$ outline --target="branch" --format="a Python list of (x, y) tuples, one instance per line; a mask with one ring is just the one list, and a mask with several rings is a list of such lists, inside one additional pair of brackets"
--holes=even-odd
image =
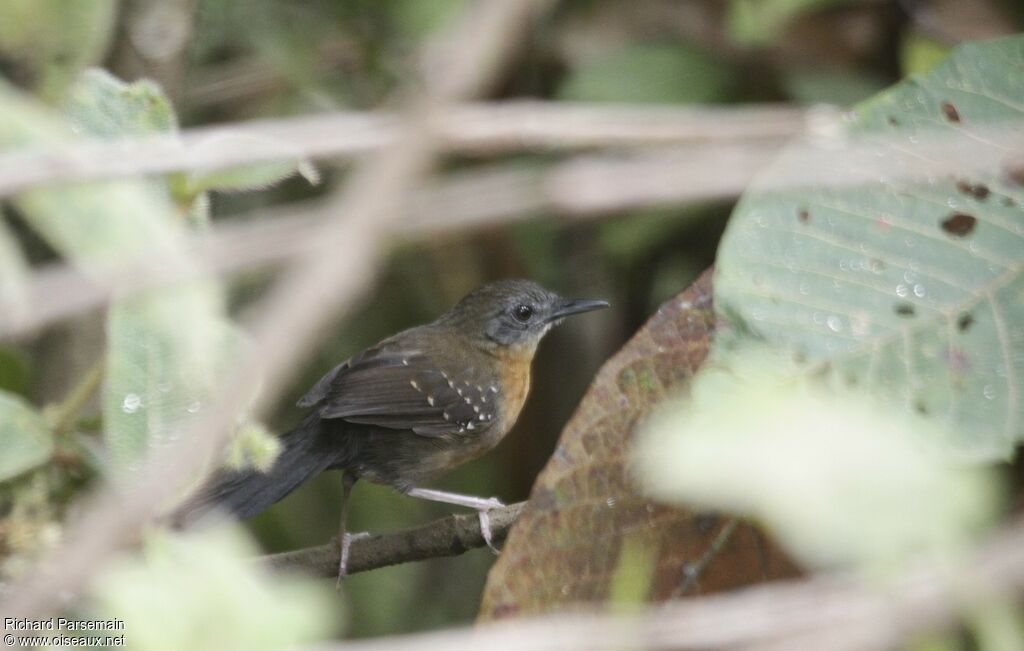
[(472, 648), (494, 651), (560, 651), (564, 649), (612, 650), (626, 648), (658, 650), (681, 649), (756, 649), (764, 651), (791, 649), (814, 649), (818, 651), (871, 651), (898, 648), (919, 633), (954, 624), (964, 610), (989, 599), (1011, 596), (1024, 588), (1024, 520), (1018, 520), (971, 553), (955, 571), (947, 564), (916, 563), (883, 584), (848, 575), (823, 574), (805, 580), (776, 582), (733, 592), (654, 605), (638, 613), (609, 613), (606, 609), (563, 613), (550, 616), (479, 624), (475, 627), (318, 646), (319, 651), (427, 651)]
[(424, 62), (425, 78), (398, 95), (407, 98), (406, 120), (394, 141), (354, 169), (341, 193), (330, 205), (330, 217), (310, 234), (309, 255), (298, 257), (258, 307), (251, 351), (222, 385), (226, 389), (175, 444), (151, 452), (137, 474), (133, 487), (107, 487), (65, 527), (63, 543), (15, 583), (0, 605), (4, 615), (40, 618), (61, 608), (99, 570), (114, 551), (136, 538), (140, 530), (157, 516), (157, 511), (197, 484), (203, 468), (209, 469), (228, 441), (239, 408), (262, 388), (259, 407), (264, 407), (286, 381), (295, 362), (336, 313), (353, 302), (373, 278), (395, 224), (404, 212), (405, 202), (430, 169), (438, 150), (431, 126), (432, 116), (443, 113), (448, 105), (479, 94), (505, 62), (534, 13), (545, 9), (549, 0), (484, 0), (470, 4), (456, 30), (443, 32), (437, 44), (415, 60)]
[[(485, 546), (486, 542), (481, 533), (478, 515), (474, 513), (451, 515), (420, 527), (387, 534), (376, 534), (352, 540), (349, 549), (348, 572), (352, 574), (394, 565), (433, 558), (457, 556), (467, 551)], [(333, 578), (337, 576), (339, 560), (337, 540), (323, 545), (261, 557), (259, 562), (274, 570), (300, 571), (317, 576)], [(527, 502), (520, 502), (488, 511), (494, 543), (501, 544)]]
[[(391, 146), (403, 136), (401, 115), (381, 113), (341, 112), (293, 118), (255, 121), (233, 125), (190, 129), (178, 134), (165, 134), (113, 141), (82, 140), (58, 149), (27, 149), (8, 152), (0, 156), (0, 197), (43, 183), (96, 180), (186, 170), (206, 170), (291, 157), (322, 158), (350, 158)], [(603, 106), (549, 102), (511, 102), (500, 104), (469, 104), (429, 116), (440, 150), (481, 155), (518, 151), (719, 142), (783, 141), (805, 132), (806, 108), (790, 106), (686, 108)], [(227, 134), (255, 136), (253, 142), (244, 147), (196, 147)]]

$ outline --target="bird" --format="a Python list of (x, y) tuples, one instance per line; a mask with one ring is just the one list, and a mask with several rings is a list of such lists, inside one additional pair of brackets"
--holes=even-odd
[(494, 550), (487, 512), (502, 505), (501, 501), (426, 488), (424, 484), (495, 447), (515, 424), (529, 392), (532, 359), (542, 338), (566, 317), (610, 306), (606, 300), (567, 299), (529, 280), (505, 280), (484, 284), (466, 295), (435, 321), (399, 332), (356, 354), (328, 371), (296, 404), (310, 410), (298, 426), (279, 437), (281, 450), (269, 469), (222, 470), (179, 512), (178, 523), (193, 521), (215, 509), (242, 519), (253, 517), (323, 471), (340, 470), (342, 478), (339, 532), (338, 585), (347, 574), (348, 546), (355, 535), (346, 531), (351, 491), (357, 480), (386, 485), (405, 495), (472, 508), (478, 512), (482, 536)]

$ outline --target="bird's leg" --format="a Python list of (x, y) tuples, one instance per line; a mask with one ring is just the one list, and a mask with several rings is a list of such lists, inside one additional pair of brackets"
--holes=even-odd
[(419, 488), (412, 488), (404, 493), (409, 496), (423, 499), (462, 506), (477, 510), (482, 536), (488, 547), (497, 554), (499, 550), (495, 547), (489, 520), (488, 512), (492, 509), (505, 506), (501, 501), (495, 498), (484, 498), (431, 489)]
[(336, 586), (339, 590), (347, 573), (347, 568), (350, 546), (353, 539), (369, 535), (365, 533), (351, 534), (347, 533), (347, 520), (349, 509), (351, 491), (357, 480), (356, 476), (343, 471), (342, 480), (342, 493), (338, 536), (339, 552), (338, 576)]

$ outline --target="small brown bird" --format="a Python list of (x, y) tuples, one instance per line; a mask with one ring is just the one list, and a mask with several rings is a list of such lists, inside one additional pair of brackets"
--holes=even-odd
[(473, 291), (433, 323), (415, 327), (388, 338), (331, 369), (297, 404), (314, 409), (299, 426), (281, 437), (282, 451), (269, 471), (221, 472), (189, 508), (187, 519), (214, 506), (244, 518), (256, 515), (320, 472), (331, 469), (343, 470), (339, 579), (345, 575), (350, 537), (345, 531), (351, 488), (360, 479), (390, 486), (407, 495), (478, 509), (483, 536), (491, 544), (487, 511), (502, 504), (495, 499), (485, 499), (422, 488), (423, 483), (492, 449), (514, 425), (528, 394), (531, 361), (542, 337), (565, 317), (609, 306), (604, 300), (568, 300), (530, 281), (512, 280), (487, 284)]

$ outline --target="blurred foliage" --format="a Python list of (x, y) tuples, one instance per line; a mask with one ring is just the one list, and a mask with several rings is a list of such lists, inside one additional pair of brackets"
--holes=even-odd
[[(157, 80), (176, 70), (183, 80), (173, 107), (158, 86), (131, 75), (122, 55), (140, 36), (165, 37), (160, 24), (133, 30), (141, 2), (107, 0), (6, 0), (0, 8), (0, 127), (0, 148), (59, 145), (91, 133), (110, 138), (195, 125), (331, 110), (383, 107), (414, 61), (415, 46), (466, 5), (466, 0), (292, 0), (196, 0), (186, 50), (144, 71)], [(617, 309), (587, 323), (568, 323), (549, 337), (535, 365), (533, 393), (517, 427), (495, 453), (450, 474), (438, 487), (514, 500), (524, 498), (597, 366), (664, 301), (675, 294), (712, 261), (731, 204), (616, 213), (590, 222), (570, 221), (556, 214), (482, 230), (446, 234), (402, 245), (355, 314), (312, 350), (267, 427), (243, 419), (227, 463), (264, 465), (275, 452), (267, 431), (284, 431), (301, 416), (291, 404), (324, 370), (386, 335), (433, 318), (474, 285), (499, 277), (530, 276), (564, 292), (605, 296)], [(885, 2), (857, 3), (840, 0), (649, 0), (568, 0), (535, 24), (521, 55), (497, 86), (493, 100), (529, 98), (628, 103), (819, 102), (852, 106), (905, 75), (926, 73), (947, 48), (919, 19)], [(85, 374), (70, 363), (54, 372), (41, 363), (41, 348), (76, 331), (78, 323), (14, 350), (0, 347), (0, 389), (28, 398), (0, 395), (17, 403), (26, 419), (13, 431), (0, 426), (0, 452), (34, 428), (54, 440), (51, 448), (0, 487), (0, 576), (11, 577), (59, 539), (64, 510), (98, 469), (130, 461), (175, 436), (231, 361), (225, 349), (246, 345), (229, 318), (259, 298), (271, 276), (262, 271), (241, 274), (227, 287), (209, 282), (119, 301), (108, 316), (105, 398), (71, 417), (69, 430), (54, 436), (48, 416), (68, 406), (55, 387)], [(332, 190), (346, 170), (343, 165), (314, 170), (281, 143), (282, 163), (34, 191), (15, 198), (0, 216), (0, 313), (13, 314), (25, 305), (24, 282), (32, 266), (62, 257), (100, 278), (118, 264), (139, 259), (189, 266), (184, 237), (249, 210), (318, 197)], [(326, 614), (319, 596), (266, 595), (268, 584), (240, 569), (237, 557), (254, 551), (225, 539), (180, 541), (157, 536), (103, 596), (96, 608), (142, 610), (129, 626), (146, 636), (146, 648), (212, 648), (220, 643), (207, 630), (185, 629), (192, 602), (216, 611), (218, 628), (249, 627), (263, 636), (245, 646), (292, 644), (329, 634), (295, 611), (308, 600), (323, 623), (340, 620), (337, 598)], [(482, 549), (461, 557), (392, 568), (350, 578), (347, 634), (358, 636), (424, 629), (473, 619), (493, 556)], [(569, 594), (630, 604), (670, 590), (679, 570), (649, 573), (651, 562), (668, 568), (669, 552), (643, 542), (655, 528), (642, 528), (640, 536), (594, 536), (584, 557), (609, 571), (607, 576), (581, 578)], [(338, 477), (323, 476), (253, 521), (263, 549), (280, 550), (321, 543), (336, 532)], [(389, 530), (438, 517), (450, 509), (404, 498), (378, 486), (358, 486), (351, 516), (353, 529)], [(723, 529), (724, 519), (680, 519), (672, 542), (694, 540), (684, 554), (691, 562)], [(593, 486), (563, 485), (598, 499), (594, 518), (645, 518), (647, 497), (627, 493), (644, 512), (609, 509), (597, 469)], [(607, 391), (643, 401), (663, 389), (635, 368)], [(254, 590), (252, 618), (235, 610), (242, 596), (228, 587), (202, 594), (205, 571)], [(723, 554), (753, 563), (759, 539), (745, 523)], [(988, 25), (991, 34), (1020, 29), (1024, 14), (1008, 0), (1005, 22)], [(177, 602), (157, 603), (143, 585), (169, 581)], [(493, 572), (500, 579), (528, 547), (522, 537)], [(201, 144), (211, 148), (244, 148), (256, 143), (235, 135)], [(979, 341), (991, 321), (976, 313), (970, 327)], [(1005, 639), (1006, 621), (984, 625), (990, 639)], [(550, 152), (527, 161), (542, 167), (560, 158)], [(711, 563), (711, 585), (729, 573)], [(913, 108), (907, 123), (936, 116)], [(733, 574), (757, 574), (757, 567), (740, 563)]]
[(27, 393), (29, 378), (29, 360), (27, 355), (13, 347), (0, 346), (0, 391), (23, 395)]
[(709, 54), (681, 43), (663, 44), (650, 43), (625, 46), (594, 58), (572, 72), (563, 83), (558, 94), (561, 99), (577, 101), (650, 103), (704, 103), (725, 101), (735, 83), (735, 78), (729, 66)]
[(769, 45), (782, 36), (784, 29), (788, 22), (806, 12), (826, 7), (842, 4), (851, 0), (729, 0), (729, 25), (731, 37), (745, 46), (762, 46)]
[(949, 47), (933, 39), (911, 31), (904, 39), (901, 48), (900, 57), (901, 69), (906, 76), (923, 74), (929, 71), (949, 55)]
[(45, 421), (33, 407), (20, 397), (6, 393), (0, 393), (0, 441), (3, 445), (3, 453), (0, 457), (0, 481), (8, 479), (46, 461), (49, 457), (54, 446), (51, 432)]
[(67, 87), (82, 69), (100, 62), (114, 32), (118, 0), (80, 0), (69, 3), (62, 0), (5, 0), (0, 6), (0, 74), (29, 88), (50, 102), (59, 100)]
[[(948, 561), (995, 518), (996, 492), (993, 476), (985, 470), (955, 464), (937, 441), (936, 424), (918, 414), (878, 408), (855, 392), (831, 392), (816, 379), (799, 375), (792, 359), (775, 349), (739, 349), (711, 360), (693, 382), (689, 400), (665, 406), (649, 424), (640, 451), (639, 475), (654, 494), (673, 501), (755, 516), (806, 566), (818, 567), (844, 563), (891, 571), (909, 554), (927, 552)], [(725, 477), (743, 478), (739, 481), (722, 481)]]
[(335, 631), (342, 618), (338, 600), (329, 586), (306, 579), (265, 575), (248, 559), (257, 552), (255, 546), (234, 527), (179, 536), (156, 532), (146, 538), (139, 558), (122, 558), (101, 576), (92, 592), (96, 609), (86, 613), (90, 619), (108, 619), (113, 615), (123, 621), (125, 638), (133, 649), (141, 651), (218, 651), (222, 649), (282, 649), (316, 641)]

